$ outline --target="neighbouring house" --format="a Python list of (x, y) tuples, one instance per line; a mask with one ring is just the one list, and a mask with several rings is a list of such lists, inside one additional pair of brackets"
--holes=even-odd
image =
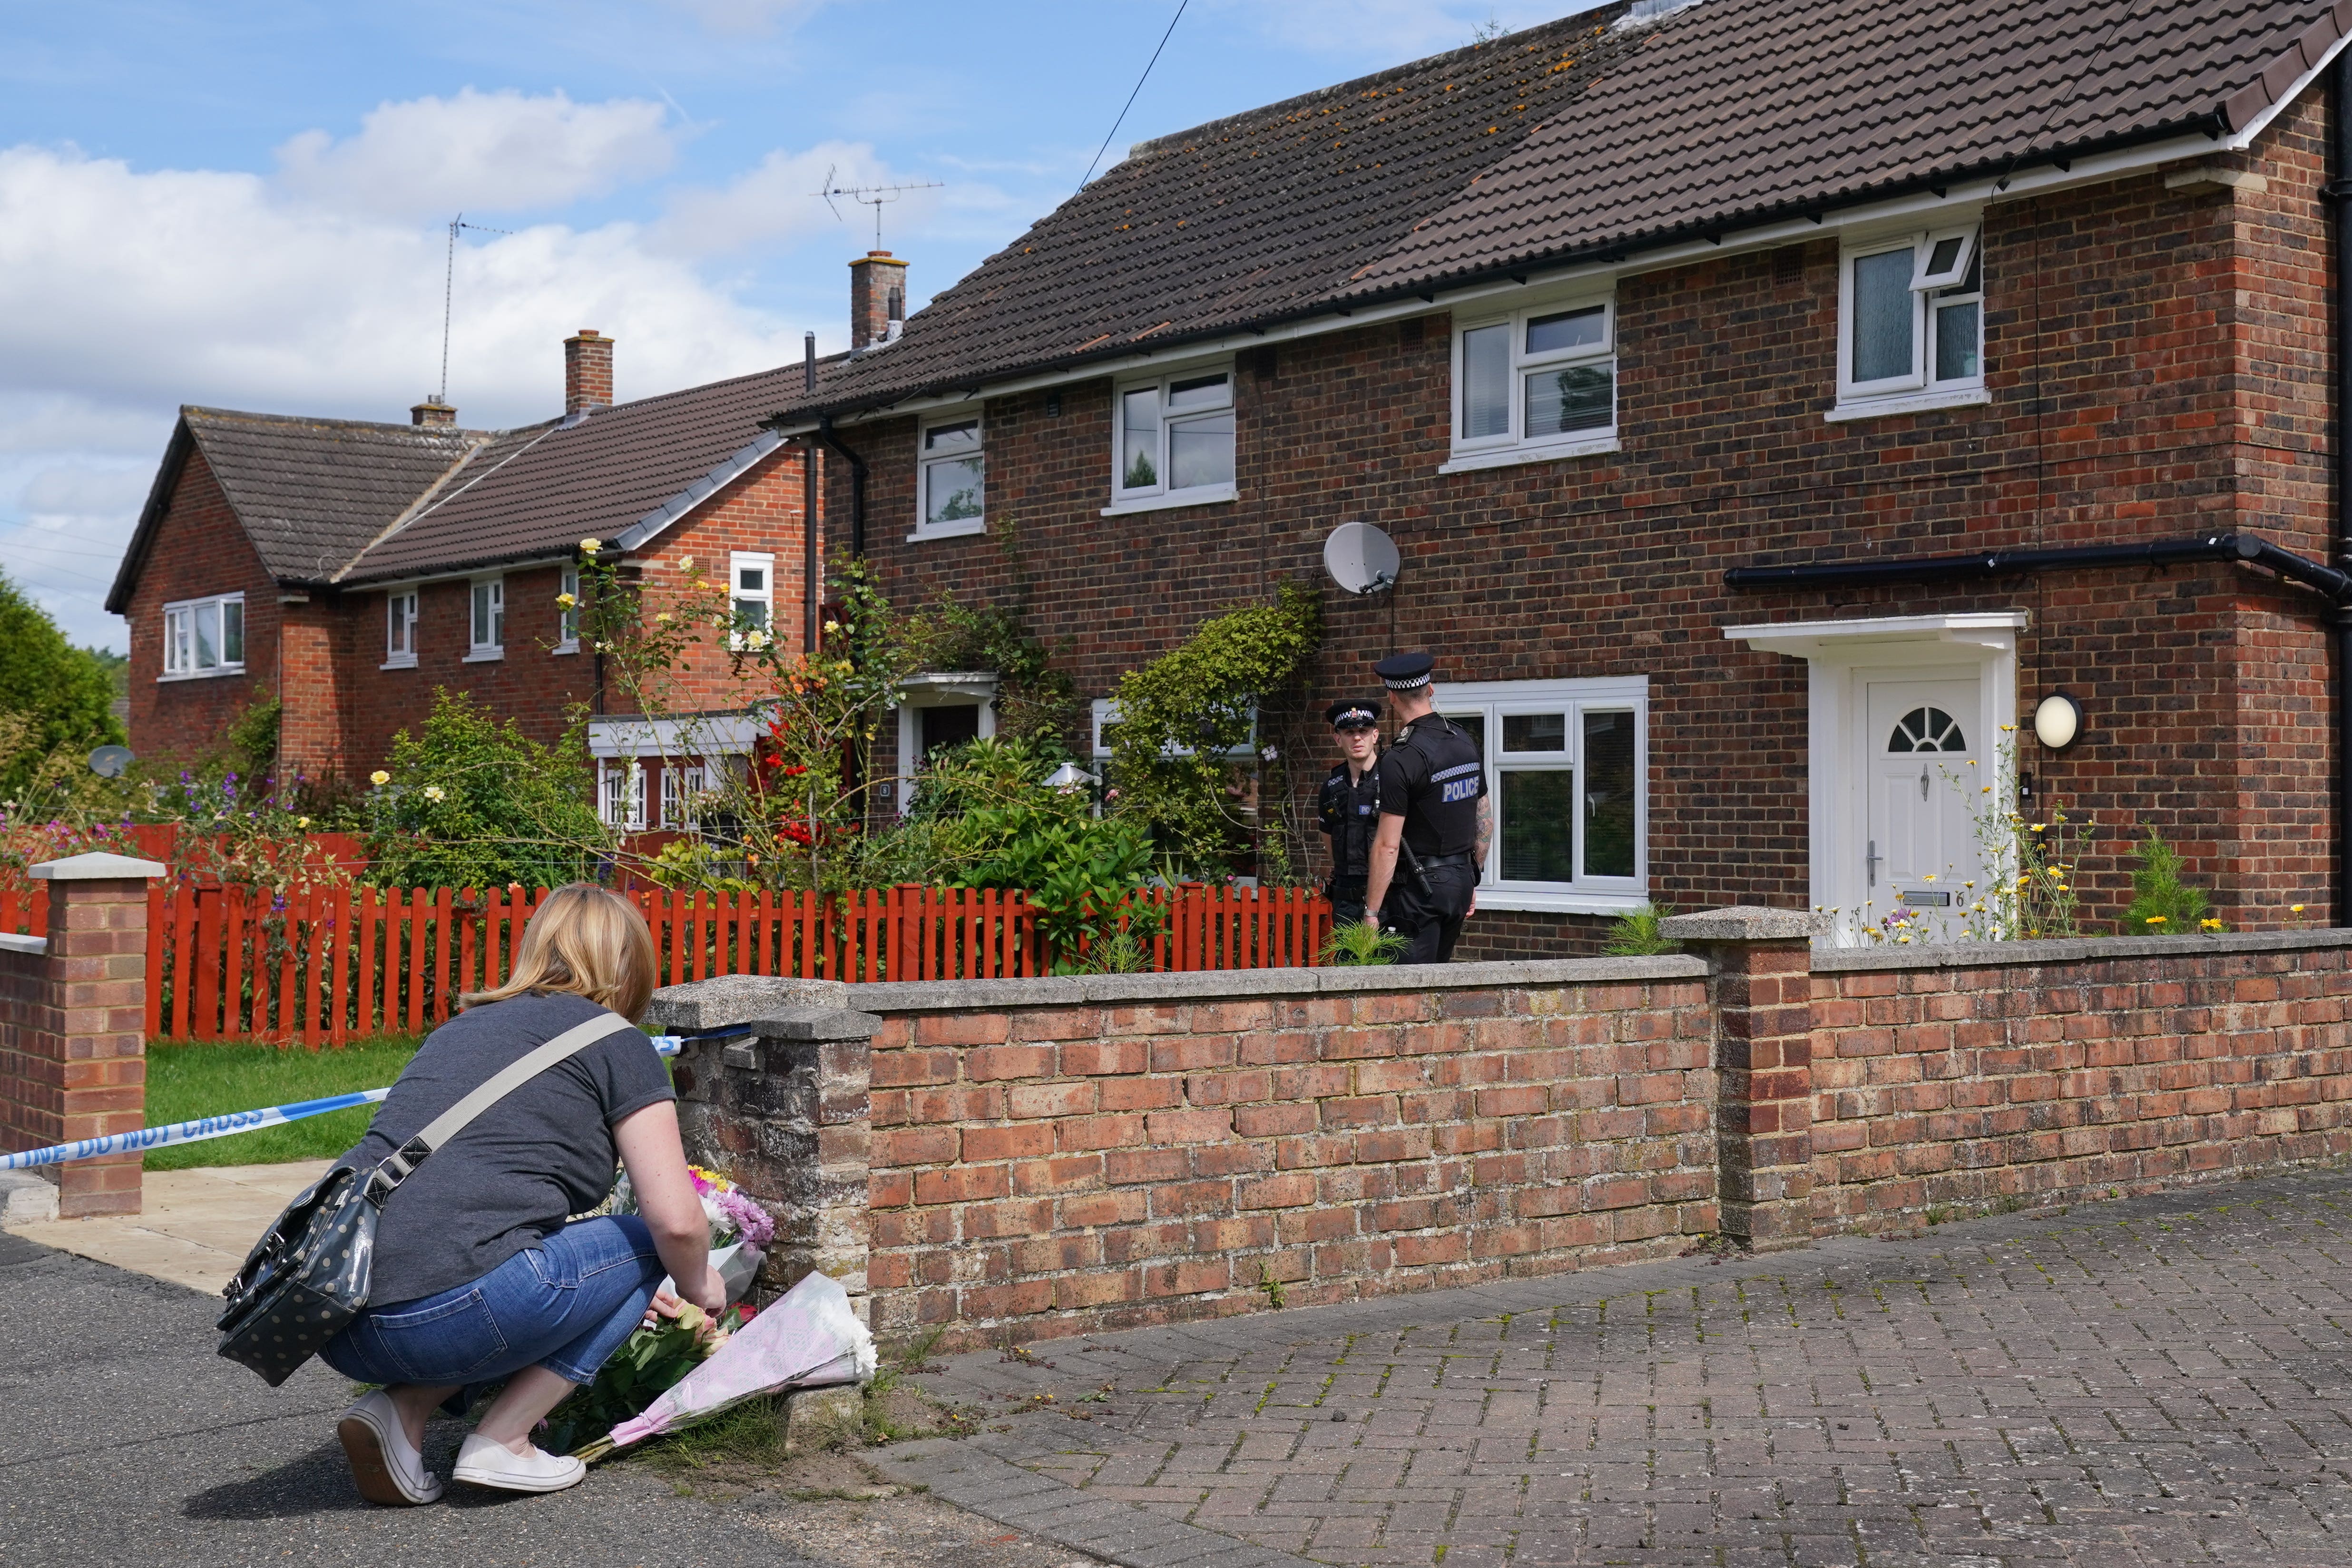
[[(771, 427), (838, 447), (824, 475), (835, 537), (855, 537), (895, 595), (1015, 605), (1096, 704), (1095, 748), (1115, 679), (1231, 603), (1269, 601), (1283, 581), (1324, 584), (1328, 637), (1302, 709), (1370, 688), (1370, 660), (1398, 646), (1436, 653), (1444, 706), (1480, 736), (1501, 822), (1465, 952), (1561, 951), (1643, 903), (1835, 907), (1845, 942), (1896, 914), (1959, 922), (1987, 870), (1973, 829), (2010, 742), (2026, 812), (2059, 802), (2098, 826), (2067, 870), (2093, 912), (2112, 919), (2128, 894), (2127, 840), (2152, 827), (2176, 844), (2231, 924), (2269, 927), (2345, 897), (2345, 672), (2329, 660), (2343, 516), (2346, 142), (2340, 69), (2350, 0), (2020, 0), (2003, 6), (1644, 0), (1613, 5), (1151, 141), (903, 321), (903, 262), (878, 251), (859, 266), (855, 342)], [(1335, 524), (1360, 519), (1388, 531), (1403, 554), (1394, 590), (1354, 600), (1330, 588), (1319, 554)], [(986, 672), (945, 672), (887, 749), (988, 724)], [(2030, 717), (2052, 697), (2072, 700), (2079, 737), (2045, 745)], [(1260, 718), (1317, 751), (1289, 784), (1310, 791), (1322, 768), (1317, 730)]]
[(615, 405), (613, 340), (587, 329), (565, 342), (564, 415), (515, 431), (468, 431), (438, 402), (417, 405), (407, 426), (184, 408), (108, 603), (131, 624), (131, 742), (141, 754), (191, 755), (213, 745), (257, 697), (280, 702), (279, 768), (357, 784), (386, 757), (394, 732), (425, 718), (436, 687), (463, 691), (549, 742), (584, 703), (604, 812), (617, 826), (674, 827), (713, 759), (748, 750), (752, 733), (740, 698), (724, 689), (725, 648), (707, 640), (684, 671), (671, 712), (651, 721), (631, 711), (578, 633), (579, 542), (600, 539), (620, 574), (658, 591), (681, 584), (680, 559), (729, 587), (735, 612), (797, 647), (810, 627), (805, 452), (760, 425), (807, 375), (802, 365)]

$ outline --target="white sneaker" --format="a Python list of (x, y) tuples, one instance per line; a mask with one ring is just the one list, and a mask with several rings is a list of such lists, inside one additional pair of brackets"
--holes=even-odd
[(395, 1405), (385, 1392), (379, 1390), (368, 1394), (350, 1407), (339, 1420), (336, 1433), (347, 1456), (358, 1489), (368, 1501), (385, 1506), (424, 1505), (436, 1501), (443, 1492), (443, 1483), (425, 1468), (420, 1451), (410, 1445)]
[(530, 1493), (554, 1492), (578, 1484), (587, 1474), (587, 1465), (574, 1457), (551, 1455), (534, 1447), (528, 1455), (519, 1456), (503, 1445), (477, 1434), (469, 1434), (463, 1441), (451, 1477), (454, 1481), (486, 1489)]

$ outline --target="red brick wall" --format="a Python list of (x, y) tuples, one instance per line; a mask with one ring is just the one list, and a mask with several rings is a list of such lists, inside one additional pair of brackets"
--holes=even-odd
[[(2021, 699), (2067, 688), (2090, 713), (2085, 742), (2028, 766), (2101, 825), (2077, 880), (2101, 912), (2128, 897), (2125, 841), (2147, 826), (2175, 839), (2233, 925), (2279, 924), (2286, 902), (2326, 903), (2332, 848), (2324, 629), (2311, 596), (2222, 567), (2065, 574), (1984, 587), (1729, 595), (1719, 582), (1727, 564), (2158, 538), (2243, 525), (2310, 554), (2326, 553), (2326, 236), (2316, 195), (2327, 110), (2309, 94), (2244, 162), (2272, 181), (2259, 199), (2167, 191), (2160, 174), (1996, 205), (1986, 213), (1988, 405), (1833, 424), (1837, 241), (1649, 271), (1619, 284), (1620, 454), (1445, 476), (1450, 318), (1444, 313), (1245, 352), (1236, 363), (1239, 502), (1108, 519), (1109, 382), (1086, 384), (988, 402), (989, 536), (912, 543), (912, 418), (850, 427), (871, 464), (869, 546), (893, 595), (1018, 603), (1090, 697), (1232, 602), (1266, 599), (1283, 579), (1322, 584), (1320, 542), (1339, 520), (1370, 520), (1397, 537), (1406, 565), (1392, 603), (1327, 598), (1328, 641), (1311, 679), (1312, 705), (1370, 686), (1369, 661), (1396, 642), (1438, 651), (1441, 678), (1482, 680), (1648, 675), (1652, 689), (1650, 858), (1656, 897), (1679, 907), (1808, 901), (1806, 666), (1726, 641), (1724, 626), (1767, 620), (2021, 608)], [(1550, 951), (1589, 941), (1598, 922), (1490, 912), (1471, 921), (1465, 953)], [(1328, 742), (1307, 728), (1299, 786), (1319, 779)], [(846, 475), (835, 465), (827, 505), (846, 511)]]
[[(229, 725), (256, 700), (277, 693), (279, 607), (275, 584), (264, 569), (201, 451), (194, 451), (184, 465), (166, 507), (126, 615), (129, 637), (130, 744), (140, 756), (159, 761), (194, 757), (216, 746)], [(245, 592), (246, 673), (159, 683), (163, 668), (163, 607), (164, 604), (239, 591)]]
[(2084, 1198), (2352, 1153), (2352, 1037), (2345, 1025), (2352, 979), (2341, 945), (2285, 952), (2201, 952), (2178, 942), (2167, 954), (1956, 968), (1817, 968), (1812, 977), (1813, 1213), (1817, 1233), (1914, 1223), (1933, 1206), (1959, 1212)]
[(877, 1332), (1003, 1327), (1017, 1339), (1262, 1308), (1261, 1279), (1281, 1281), (1287, 1302), (1315, 1303), (1674, 1253), (1717, 1226), (1706, 982), (1693, 975), (1643, 983), (1466, 986), (1440, 995), (1397, 992), (890, 1014), (872, 1045), (871, 1280)]

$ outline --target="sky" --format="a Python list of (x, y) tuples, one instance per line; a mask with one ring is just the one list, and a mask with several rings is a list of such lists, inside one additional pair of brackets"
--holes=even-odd
[[(911, 304), (968, 272), (1076, 189), (1178, 8), (1175, 0), (991, 0), (979, 6), (918, 0), (411, 0), (365, 6), (204, 0), (0, 0), (0, 567), (83, 644), (124, 649), (124, 625), (102, 603), (182, 404), (395, 422), (441, 384), (445, 288), (449, 297), (447, 395), (467, 426), (505, 427), (561, 413), (561, 339), (585, 325), (616, 338), (616, 395), (625, 401), (798, 359), (805, 329), (826, 353), (846, 347), (847, 261), (873, 245), (874, 208), (819, 198), (823, 185), (915, 185), (882, 209), (883, 245), (909, 260)], [(1468, 42), (1482, 26), (1524, 26), (1579, 5), (1459, 0), (1191, 0), (1105, 157), (1114, 163), (1130, 143)], [(449, 267), (447, 223), (467, 222)]]

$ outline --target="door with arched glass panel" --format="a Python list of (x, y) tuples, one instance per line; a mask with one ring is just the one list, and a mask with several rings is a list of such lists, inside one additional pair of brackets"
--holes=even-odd
[(1975, 811), (1990, 764), (1982, 731), (1979, 682), (1971, 679), (1869, 681), (1867, 688), (1868, 768), (1865, 843), (1861, 847), (1867, 921), (1874, 926), (1906, 912), (1926, 917), (1927, 927), (1958, 936), (1984, 879), (1974, 827)]

